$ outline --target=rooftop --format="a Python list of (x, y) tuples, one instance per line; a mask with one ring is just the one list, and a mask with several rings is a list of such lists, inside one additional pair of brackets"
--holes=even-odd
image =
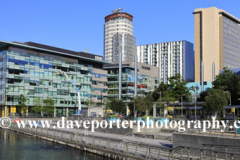
[(111, 64), (111, 63), (100, 60), (101, 58), (102, 60), (102, 56), (92, 54), (83, 52), (78, 52), (64, 49), (51, 46), (46, 45), (33, 42), (27, 42), (23, 43), (19, 42), (9, 42), (0, 40), (0, 48), (1, 48), (9, 46), (13, 46), (18, 47), (35, 50), (52, 53), (55, 54), (59, 54), (61, 55), (73, 57), (97, 63), (106, 64)]

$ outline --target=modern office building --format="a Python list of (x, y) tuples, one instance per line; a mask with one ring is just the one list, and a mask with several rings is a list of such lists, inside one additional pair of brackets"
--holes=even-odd
[[(104, 60), (107, 62), (113, 62), (113, 54), (114, 50), (113, 47), (115, 47), (115, 51), (118, 47), (122, 47), (121, 43), (119, 42), (118, 44), (114, 44), (113, 41), (115, 42), (113, 38), (114, 35), (126, 35), (133, 36), (133, 16), (125, 12), (120, 12), (118, 11), (122, 9), (119, 9), (112, 11), (113, 13), (105, 17), (104, 34)], [(134, 53), (128, 52), (124, 52), (127, 54), (132, 54)], [(119, 36), (115, 37), (118, 38), (118, 37)]]
[[(149, 92), (153, 92), (158, 86), (160, 82), (158, 76), (158, 68), (154, 66), (148, 65), (142, 63), (138, 63), (138, 75), (137, 79), (138, 83), (137, 89), (138, 87), (138, 96), (144, 96), (148, 94)], [(122, 65), (122, 97), (121, 97), (124, 101), (125, 102), (130, 102), (130, 101), (134, 96), (134, 78), (135, 80), (134, 71), (134, 62), (123, 62)], [(115, 63), (117, 64), (106, 64), (104, 65), (104, 69), (108, 71), (108, 83), (107, 81), (108, 87), (108, 98), (118, 98), (119, 90), (119, 82), (118, 84), (119, 78), (119, 64)]]
[[(106, 62), (102, 61), (102, 57), (100, 56), (82, 52), (77, 52), (30, 42), (25, 43), (0, 41), (0, 63), (1, 73), (0, 84), (1, 88), (0, 93), (0, 116), (9, 115), (9, 113), (21, 113), (17, 106), (19, 103), (19, 97), (22, 93), (27, 98), (26, 105), (29, 106), (29, 112), (31, 112), (31, 108), (34, 104), (34, 99), (39, 98), (44, 99), (49, 96), (54, 100), (56, 109), (55, 110), (55, 116), (68, 116), (76, 113), (78, 109), (78, 102), (77, 91), (69, 80), (63, 75), (59, 75), (59, 71), (64, 71), (78, 88), (80, 89), (81, 101), (82, 107), (86, 107), (85, 103), (87, 99), (96, 98), (91, 94), (96, 95), (100, 94), (95, 90), (99, 89), (103, 96), (107, 96), (106, 90), (102, 89), (106, 83), (106, 72), (102, 69), (104, 64), (109, 64)], [(98, 96), (97, 102), (100, 100)], [(95, 75), (99, 73), (100, 75)]]
[(177, 73), (180, 73), (185, 80), (185, 81), (190, 82), (194, 81), (194, 56), (193, 43), (183, 40), (184, 41), (179, 41), (160, 43), (144, 45), (141, 45), (137, 46), (137, 48), (138, 62), (143, 63), (150, 65), (157, 66), (159, 69), (159, 73), (158, 73), (161, 80), (164, 81), (164, 75), (166, 78), (169, 77), (173, 76)]
[(195, 19), (195, 82), (199, 82), (201, 77), (201, 67), (200, 63), (202, 60), (204, 64), (203, 71), (203, 75), (204, 81), (212, 81), (212, 64), (215, 63), (215, 75), (219, 75), (219, 70), (221, 70), (225, 67), (228, 67), (230, 69), (239, 68), (240, 57), (239, 56), (240, 51), (239, 46), (240, 40), (239, 36), (240, 30), (240, 20), (227, 12), (221, 9), (214, 7), (209, 8), (201, 8), (197, 9), (193, 12)]
[[(121, 52), (122, 56), (122, 61), (134, 61), (134, 56), (136, 52), (136, 44), (135, 37), (133, 35), (125, 34), (117, 34), (113, 36), (113, 45), (112, 50), (113, 50), (112, 62), (119, 62), (119, 55)], [(123, 44), (125, 45), (122, 45)]]
[(107, 74), (108, 75), (107, 71), (106, 71), (101, 68), (93, 68), (92, 71), (92, 98), (94, 102), (95, 102), (97, 106), (103, 106), (104, 99), (107, 98), (108, 89), (107, 84), (108, 78)]

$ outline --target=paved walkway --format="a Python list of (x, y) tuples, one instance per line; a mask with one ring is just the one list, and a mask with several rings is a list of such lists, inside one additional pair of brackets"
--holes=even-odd
[[(91, 136), (95, 136), (105, 138), (107, 138), (119, 140), (126, 140), (130, 141), (139, 142), (139, 143), (148, 145), (152, 146), (168, 148), (172, 148), (173, 144), (171, 141), (163, 140), (151, 139), (147, 138), (143, 138), (127, 136), (121, 135), (113, 134), (98, 132), (89, 132), (88, 130), (88, 135)], [(76, 129), (68, 129), (64, 128), (64, 129), (55, 128), (55, 130), (66, 131), (66, 132), (83, 133), (84, 135), (85, 131), (86, 130)], [(53, 129), (52, 126), (51, 129)]]

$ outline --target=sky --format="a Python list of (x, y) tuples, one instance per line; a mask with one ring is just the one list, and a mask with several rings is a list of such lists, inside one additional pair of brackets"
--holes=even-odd
[(194, 43), (194, 16), (192, 13), (197, 8), (201, 8), (216, 7), (224, 10), (236, 17), (240, 19), (240, 12), (239, 8), (240, 4), (240, 0), (117, 0), (43, 0), (1, 0), (1, 8), (0, 13), (1, 17), (0, 34), (0, 40), (26, 42), (30, 41), (66, 49), (76, 51), (83, 51), (88, 47), (88, 52), (98, 55), (103, 55), (104, 37), (104, 17), (112, 13), (111, 10), (119, 8), (124, 8), (123, 11), (133, 15), (134, 35), (137, 40), (137, 45), (157, 43), (182, 40), (186, 40)]

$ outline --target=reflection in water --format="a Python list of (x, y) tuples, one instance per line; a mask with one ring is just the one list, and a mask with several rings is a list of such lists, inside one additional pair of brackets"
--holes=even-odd
[(98, 160), (105, 160), (108, 158), (106, 158), (89, 153), (76, 149), (55, 143), (50, 143), (52, 142), (45, 141), (28, 136), (4, 129), (0, 129), (0, 160), (42, 160), (40, 159), (47, 160), (93, 160), (91, 159)]

